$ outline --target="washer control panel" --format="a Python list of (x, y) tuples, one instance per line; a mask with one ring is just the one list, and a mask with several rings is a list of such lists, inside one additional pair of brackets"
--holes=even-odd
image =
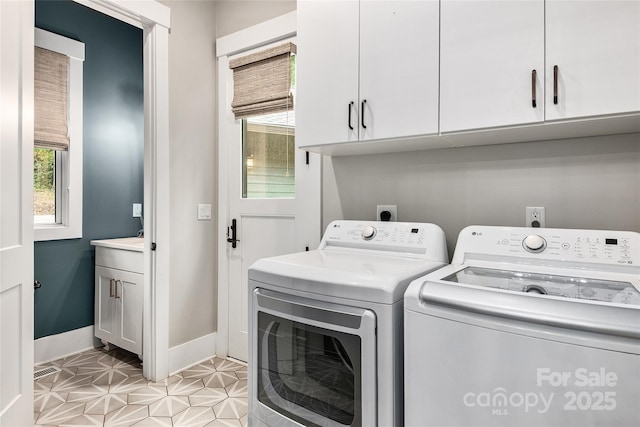
[(452, 263), (460, 262), (466, 253), (562, 260), (640, 266), (640, 233), (624, 231), (587, 230), (508, 227), (471, 226), (461, 230)]
[(428, 223), (382, 222), (373, 222), (340, 220), (332, 222), (327, 228), (320, 245), (320, 249), (328, 246), (363, 249), (369, 249), (419, 254), (430, 253), (446, 253), (446, 243), (443, 230), (436, 225)]

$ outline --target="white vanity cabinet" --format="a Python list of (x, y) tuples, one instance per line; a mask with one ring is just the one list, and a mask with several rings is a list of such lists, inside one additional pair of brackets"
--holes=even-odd
[(512, 2), (504, 1), (471, 1), (441, 0), (441, 66), (440, 131), (444, 133), (477, 129), (542, 123), (551, 121), (640, 112), (640, 1), (603, 1), (529, 0)]
[(97, 240), (90, 243), (96, 247), (95, 268), (95, 303), (94, 334), (107, 346), (111, 344), (135, 353), (141, 358), (142, 354), (143, 268), (143, 238), (126, 238), (122, 239)]
[(298, 1), (297, 16), (298, 23), (296, 68), (296, 140), (300, 147), (349, 142), (395, 138), (438, 133), (438, 61), (439, 39), (439, 2), (431, 0), (419, 1), (314, 1)]

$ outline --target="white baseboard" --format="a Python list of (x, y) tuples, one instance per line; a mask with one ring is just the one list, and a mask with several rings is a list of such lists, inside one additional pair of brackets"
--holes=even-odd
[(173, 375), (185, 369), (215, 356), (216, 350), (216, 341), (217, 333), (212, 333), (182, 344), (169, 348), (168, 359), (169, 375)]
[(62, 333), (41, 338), (34, 340), (34, 365), (37, 365), (49, 362), (99, 346), (99, 341), (94, 336), (94, 325), (85, 327)]

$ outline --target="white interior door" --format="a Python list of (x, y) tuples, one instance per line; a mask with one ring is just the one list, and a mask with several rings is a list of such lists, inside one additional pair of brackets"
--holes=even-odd
[[(247, 361), (248, 333), (248, 269), (258, 259), (317, 247), (320, 239), (320, 186), (321, 156), (309, 153), (309, 165), (306, 152), (298, 149), (295, 141), (294, 112), (249, 119), (245, 121), (235, 120), (230, 108), (233, 91), (233, 81), (231, 72), (228, 68), (228, 57), (219, 57), (220, 96), (220, 217), (219, 238), (221, 242), (219, 255), (220, 319), (220, 339), (224, 340), (224, 323), (228, 324), (228, 356)], [(232, 238), (234, 219), (237, 242), (226, 242), (227, 238)], [(224, 348), (223, 344), (218, 346), (218, 354)], [(225, 300), (225, 285), (228, 293)], [(222, 318), (226, 311), (227, 319)]]
[(33, 411), (33, 184), (33, 100), (34, 6), (32, 1), (0, 1), (0, 426), (28, 425), (32, 423)]

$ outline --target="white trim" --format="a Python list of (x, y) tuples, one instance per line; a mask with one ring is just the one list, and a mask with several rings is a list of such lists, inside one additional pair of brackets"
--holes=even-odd
[[(229, 292), (228, 279), (229, 275), (227, 258), (229, 249), (225, 238), (218, 238), (218, 332), (219, 337), (217, 347), (217, 353), (224, 357), (228, 356), (229, 310)], [(225, 113), (218, 104), (217, 138), (218, 158), (218, 237), (226, 236), (229, 216), (229, 190), (228, 186), (229, 166), (226, 160), (228, 156), (228, 144), (221, 144), (225, 139), (220, 136), (222, 131), (220, 124)], [(228, 80), (226, 73), (220, 72), (228, 69), (229, 60), (227, 55), (218, 58), (218, 92), (219, 104), (221, 99), (228, 99), (227, 92)]]
[(100, 342), (94, 336), (94, 325), (85, 327), (54, 335), (43, 337), (34, 341), (34, 365), (37, 365), (60, 359), (70, 355), (76, 354), (100, 346)]
[(216, 333), (212, 333), (177, 346), (169, 348), (169, 370), (171, 376), (190, 367), (212, 358), (216, 353)]
[(296, 10), (288, 13), (229, 35), (216, 39), (216, 56), (219, 58), (223, 56), (228, 56), (260, 46), (264, 45), (286, 38), (295, 36), (297, 29)]
[[(73, 0), (78, 3), (117, 19), (143, 29), (145, 142), (144, 157), (144, 210), (145, 226), (144, 269), (143, 349), (144, 360), (143, 374), (148, 380), (157, 381), (168, 377), (169, 291), (169, 188), (169, 117), (168, 32), (170, 25), (170, 8), (154, 0)], [(157, 243), (157, 251), (151, 251), (152, 242)]]
[[(155, 381), (165, 378), (169, 375), (168, 353), (169, 347), (169, 295), (170, 273), (170, 217), (169, 142), (168, 31), (165, 27), (154, 26), (150, 29), (145, 29), (144, 58), (145, 79), (144, 88), (145, 118), (144, 215), (145, 220), (144, 281), (145, 293), (143, 315), (143, 352), (145, 361), (143, 371), (145, 377)], [(151, 251), (152, 243), (157, 244), (156, 249)], [(146, 356), (155, 354), (155, 358)]]
[[(216, 44), (216, 54), (218, 58), (218, 118), (217, 122), (218, 130), (217, 138), (218, 160), (218, 236), (226, 236), (229, 219), (229, 200), (228, 183), (229, 169), (226, 159), (228, 159), (228, 144), (220, 142), (229, 140), (220, 135), (226, 131), (220, 124), (226, 122), (226, 115), (231, 113), (230, 108), (224, 108), (219, 104), (228, 98), (227, 93), (229, 87), (228, 73), (220, 70), (228, 70), (229, 56), (296, 35), (297, 29), (296, 11), (284, 15), (217, 39)], [(220, 357), (228, 357), (229, 323), (229, 275), (227, 258), (228, 246), (225, 238), (218, 238), (218, 337), (216, 351)]]
[(84, 43), (38, 28), (35, 28), (35, 46), (60, 53), (83, 62), (85, 58), (85, 48)]
[[(34, 241), (42, 241), (81, 238), (83, 223), (83, 79), (83, 64), (85, 56), (85, 47), (84, 43), (50, 32), (35, 27), (34, 32), (35, 46), (54, 51), (69, 57), (68, 95), (69, 149), (56, 155), (61, 161), (56, 168), (56, 173), (61, 172), (62, 179), (56, 182), (56, 200), (59, 204), (62, 215), (60, 224), (39, 224), (34, 226)], [(60, 212), (56, 212), (56, 217)]]
[(170, 28), (170, 9), (166, 6), (154, 0), (73, 0), (76, 2), (97, 11), (139, 28), (146, 28), (157, 24), (166, 28)]

